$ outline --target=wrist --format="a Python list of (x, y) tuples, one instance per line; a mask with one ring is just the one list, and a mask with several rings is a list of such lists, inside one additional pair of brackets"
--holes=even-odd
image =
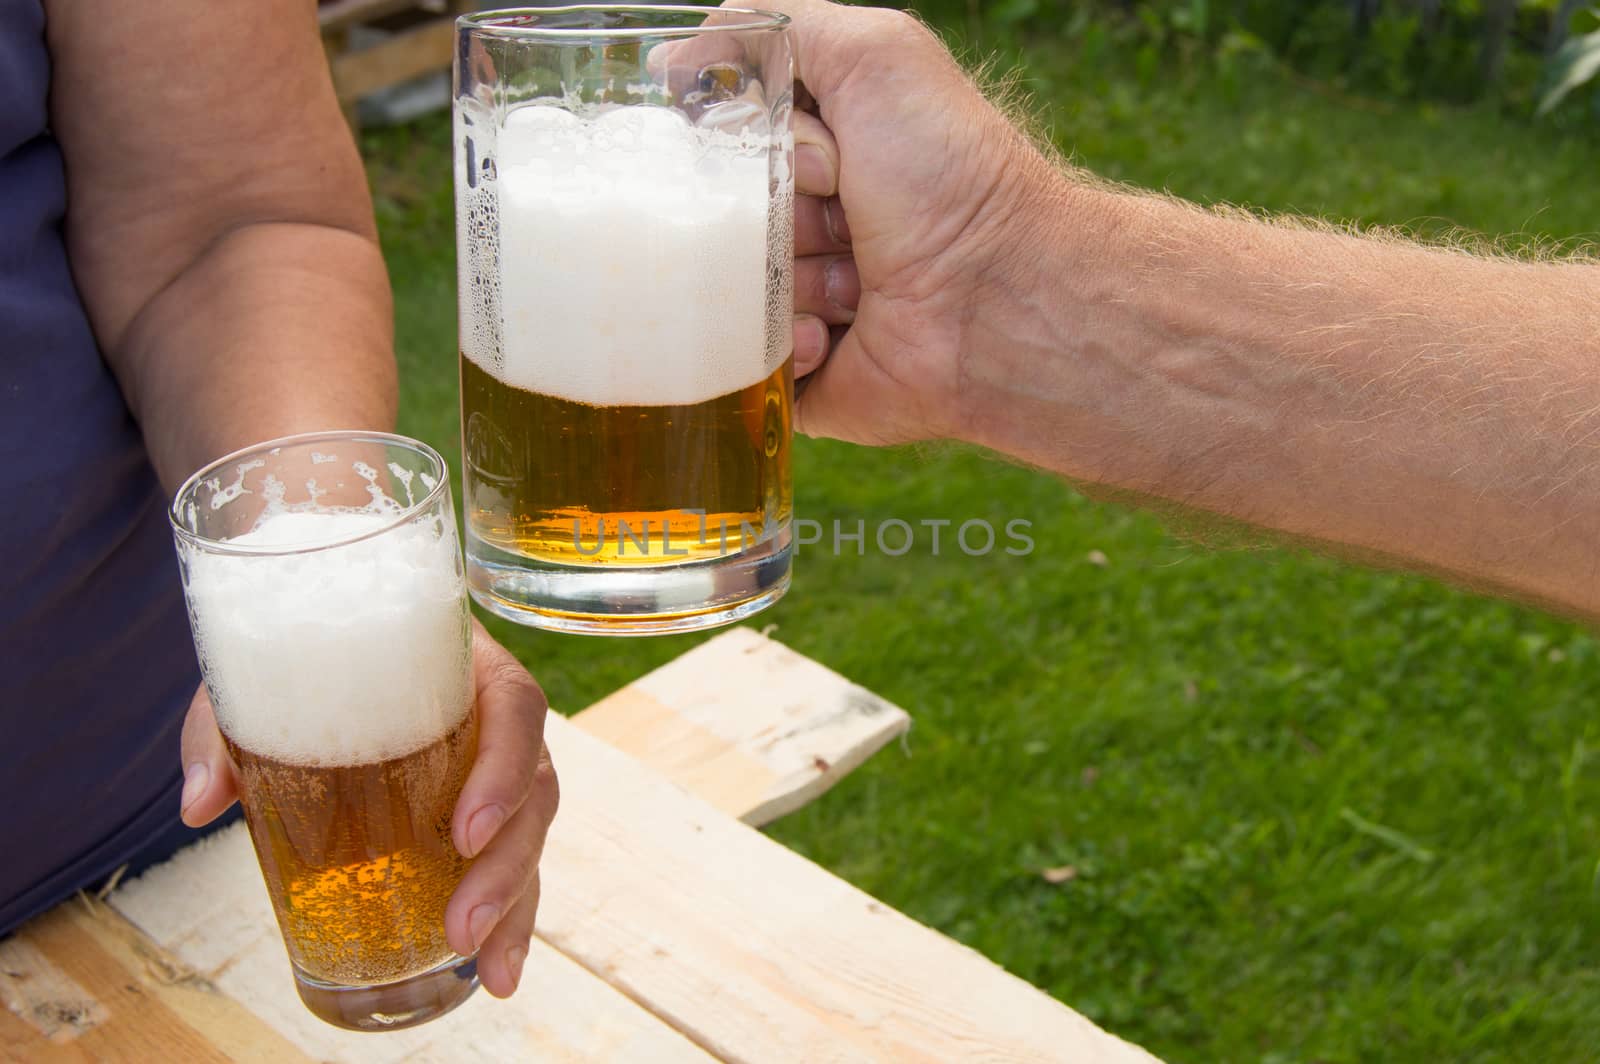
[(996, 254), (982, 271), (957, 341), (956, 437), (1073, 476), (1085, 476), (1085, 470), (1060, 468), (1061, 446), (1050, 446), (1051, 461), (1034, 452), (1043, 441), (1073, 433), (1073, 453), (1086, 454), (1099, 448), (1075, 437), (1089, 430), (1098, 417), (1072, 416), (1073, 409), (1084, 408), (1094, 394), (1092, 357), (1099, 328), (1085, 328), (1085, 316), (1097, 316), (1096, 307), (1114, 302), (1133, 280), (1129, 250), (1138, 245), (1131, 232), (1139, 223), (1138, 199), (1102, 188), (1074, 173), (1050, 165), (1048, 179), (1033, 182), (1011, 209), (1009, 223), (993, 242)]

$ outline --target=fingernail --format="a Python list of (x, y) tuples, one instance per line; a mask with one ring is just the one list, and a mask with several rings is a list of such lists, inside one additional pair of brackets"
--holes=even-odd
[(180, 800), (180, 816), (186, 814), (188, 810), (202, 795), (208, 787), (210, 776), (209, 768), (202, 762), (196, 762), (187, 770)]
[(467, 832), (468, 857), (476, 857), (494, 836), (506, 819), (505, 809), (498, 805), (490, 805), (481, 809), (473, 815), (469, 821)]
[(797, 187), (805, 193), (819, 196), (832, 195), (834, 182), (832, 166), (826, 153), (819, 147), (809, 144), (800, 144), (795, 146), (795, 174)]
[(473, 953), (478, 952), (483, 942), (499, 921), (501, 913), (500, 907), (491, 903), (483, 903), (474, 908), (469, 915), (469, 932), (472, 942)]
[(853, 312), (858, 305), (861, 293), (859, 275), (853, 259), (847, 258), (837, 258), (826, 267), (826, 292), (828, 300), (841, 310)]
[(526, 945), (515, 945), (508, 948), (506, 955), (506, 965), (511, 977), (513, 988), (519, 985), (523, 967), (528, 951)]

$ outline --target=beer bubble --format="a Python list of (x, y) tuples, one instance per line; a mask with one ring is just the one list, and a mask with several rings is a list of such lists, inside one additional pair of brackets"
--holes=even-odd
[(768, 219), (765, 280), (766, 290), (765, 345), (765, 369), (770, 373), (790, 357), (793, 347), (793, 276), (794, 216), (792, 183), (778, 183), (773, 197), (774, 207)]

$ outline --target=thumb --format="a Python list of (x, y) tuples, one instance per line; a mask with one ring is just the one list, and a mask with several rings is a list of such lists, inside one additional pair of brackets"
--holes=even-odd
[(757, 7), (791, 16), (797, 75), (819, 104), (824, 120), (828, 120), (830, 100), (864, 64), (910, 46), (918, 48), (934, 37), (916, 18), (899, 10), (834, 3), (829, 0), (768, 0)]
[(194, 695), (184, 723), (181, 739), (181, 760), (185, 779), (180, 806), (181, 820), (192, 827), (199, 827), (214, 819), (232, 805), (238, 795), (237, 780), (217, 725), (209, 695), (203, 683)]

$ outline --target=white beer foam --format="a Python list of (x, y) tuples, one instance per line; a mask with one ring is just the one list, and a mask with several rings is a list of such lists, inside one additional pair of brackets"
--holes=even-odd
[[(234, 742), (256, 754), (279, 761), (318, 766), (358, 765), (398, 757), (436, 741), (461, 721), (472, 697), (466, 613), (453, 525), (433, 519), (424, 519), (375, 537), (307, 553), (272, 555), (187, 553), (189, 599), (196, 644), (221, 728)], [(240, 546), (281, 547), (326, 543), (384, 529), (395, 517), (373, 509), (339, 512), (269, 512), (252, 531), (231, 541)]]
[[(773, 352), (768, 324), (768, 139), (694, 127), (676, 110), (640, 105), (580, 116), (560, 107), (534, 104), (509, 111), (497, 137), (493, 218), (497, 224), (497, 299), (470, 301), (461, 329), (465, 354), (506, 385), (596, 405), (662, 405), (698, 403), (759, 382), (787, 358), (788, 346)], [(789, 309), (782, 306), (783, 336), (787, 340)], [(474, 320), (496, 312), (499, 322)]]

